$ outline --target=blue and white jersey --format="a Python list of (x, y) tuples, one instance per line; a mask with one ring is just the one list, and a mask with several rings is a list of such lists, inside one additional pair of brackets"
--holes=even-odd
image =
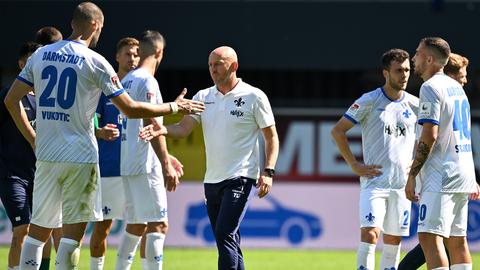
[(360, 123), (362, 131), (362, 143), (364, 163), (368, 165), (381, 165), (382, 175), (369, 179), (365, 177), (360, 177), (361, 189), (404, 189), (407, 179), (407, 168), (411, 165), (416, 137), (415, 136), (418, 107), (418, 98), (404, 91), (402, 99), (396, 100), (389, 99), (382, 88), (377, 88), (376, 90), (366, 93), (356, 100), (344, 115), (345, 118), (356, 124)]
[(419, 175), (420, 180), (422, 184), (422, 192), (468, 193), (474, 192), (476, 183), (472, 152), (471, 139), (470, 105), (467, 97), (462, 87), (458, 82), (442, 73), (437, 73), (431, 78), (423, 83), (420, 90), (420, 99), (419, 124), (427, 123), (429, 122), (438, 125), (438, 135), (432, 150)]
[[(143, 119), (129, 119), (124, 115), (122, 115), (123, 123), (122, 127), (121, 148), (121, 175), (124, 176), (147, 174), (151, 173), (153, 168), (161, 165), (150, 143), (139, 138), (139, 131), (144, 125)], [(158, 83), (154, 77), (146, 70), (141, 67), (130, 72), (123, 78), (122, 83), (133, 100), (155, 104), (161, 104), (163, 102)], [(162, 123), (163, 117), (156, 118)]]
[(25, 67), (20, 74), (17, 79), (35, 88), (37, 108), (36, 125), (36, 155), (38, 160), (57, 162), (98, 163), (97, 143), (94, 135), (93, 118), (102, 90), (107, 97), (113, 97), (123, 93), (123, 89), (114, 70), (105, 58), (90, 49), (83, 43), (68, 40), (64, 40), (39, 48), (29, 59)]
[(120, 164), (121, 142), (122, 122), (122, 118), (118, 109), (104, 94), (102, 94), (96, 111), (99, 121), (99, 127), (103, 127), (108, 124), (115, 124), (120, 132), (120, 137), (112, 141), (108, 141), (101, 139), (97, 139), (99, 150), (99, 164), (101, 177), (116, 177), (120, 176)]

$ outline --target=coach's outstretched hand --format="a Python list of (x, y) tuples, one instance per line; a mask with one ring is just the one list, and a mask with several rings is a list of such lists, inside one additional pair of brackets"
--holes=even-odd
[(178, 106), (178, 113), (185, 114), (183, 115), (190, 114), (195, 114), (203, 112), (205, 110), (205, 106), (203, 102), (186, 99), (183, 97), (187, 94), (187, 90), (188, 89), (184, 88), (180, 95), (176, 98), (175, 102)]
[(162, 135), (166, 135), (168, 133), (166, 127), (156, 121), (152, 121), (152, 124), (148, 125), (144, 127), (140, 130), (139, 135), (140, 139), (144, 140), (145, 141), (149, 141), (154, 138)]

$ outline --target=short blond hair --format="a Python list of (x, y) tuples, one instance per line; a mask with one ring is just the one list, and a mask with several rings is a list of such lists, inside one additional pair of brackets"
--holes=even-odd
[(123, 47), (130, 46), (139, 46), (139, 41), (136, 39), (132, 37), (124, 37), (126, 38), (122, 38), (117, 44), (117, 52), (119, 52)]
[(448, 60), (447, 64), (444, 68), (444, 72), (447, 74), (458, 74), (461, 68), (466, 67), (468, 66), (469, 62), (469, 60), (465, 57), (461, 55), (453, 53), (451, 53)]

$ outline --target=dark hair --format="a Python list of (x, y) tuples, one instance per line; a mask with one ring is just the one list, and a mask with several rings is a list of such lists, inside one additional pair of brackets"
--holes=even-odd
[(154, 53), (155, 53), (159, 43), (163, 45), (164, 48), (166, 45), (164, 37), (157, 31), (151, 30), (145, 30), (141, 35), (139, 39), (140, 45), (140, 51), (142, 54), (146, 54), (148, 55)]
[(63, 37), (60, 31), (54, 27), (50, 26), (46, 26), (38, 30), (35, 36), (35, 42), (40, 43), (38, 44), (46, 45), (54, 43), (60, 40), (62, 40)]
[(26, 42), (21, 46), (19, 51), (19, 55), (18, 59), (26, 58), (36, 51), (37, 49), (41, 47), (41, 44), (40, 44), (33, 42)]
[(423, 43), (425, 47), (429, 49), (436, 57), (439, 62), (444, 66), (447, 64), (451, 51), (450, 47), (447, 41), (439, 37), (426, 37), (421, 40), (421, 43)]
[(139, 41), (137, 39), (130, 37), (124, 37), (126, 38), (122, 38), (117, 44), (117, 52), (119, 52), (123, 47), (128, 46), (139, 46)]
[(397, 62), (402, 63), (406, 60), (409, 59), (409, 53), (404, 50), (395, 48), (389, 50), (383, 54), (381, 59), (382, 63), (382, 67), (384, 70), (388, 70), (390, 68), (392, 60)]

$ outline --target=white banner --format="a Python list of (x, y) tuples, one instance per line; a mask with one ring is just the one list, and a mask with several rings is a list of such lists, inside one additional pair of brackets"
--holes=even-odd
[[(282, 248), (352, 249), (356, 249), (360, 238), (359, 233), (358, 201), (359, 193), (359, 188), (358, 184), (291, 183), (275, 183), (272, 192), (265, 199), (253, 198), (241, 226), (242, 246), (247, 247)], [(168, 201), (169, 231), (166, 242), (166, 246), (199, 247), (214, 245), (213, 236), (204, 205), (203, 185), (199, 183), (182, 183), (177, 192), (168, 194)], [(472, 201), (469, 207), (469, 220), (468, 233), (471, 251), (480, 252), (480, 202)], [(9, 244), (11, 239), (10, 224), (3, 207), (0, 207), (0, 244)], [(116, 221), (109, 239), (109, 245), (117, 245), (124, 230), (122, 222)], [(402, 245), (404, 249), (409, 249), (418, 243), (416, 237), (416, 226), (412, 226), (411, 231), (414, 235), (405, 239)], [(414, 204), (412, 214), (412, 224), (416, 224), (418, 207)], [(89, 225), (85, 244), (87, 244), (91, 230)]]

